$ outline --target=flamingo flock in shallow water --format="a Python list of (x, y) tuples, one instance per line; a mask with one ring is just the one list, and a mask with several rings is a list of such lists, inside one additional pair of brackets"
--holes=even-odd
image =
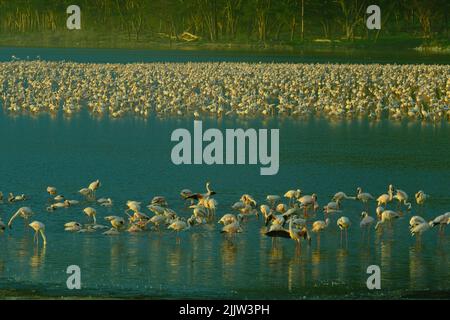
[[(180, 193), (180, 202), (190, 201), (184, 209), (191, 213), (182, 215), (173, 210), (164, 196), (154, 196), (146, 207), (142, 205), (142, 201), (129, 200), (125, 203), (123, 209), (115, 208), (111, 198), (96, 199), (96, 192), (101, 186), (100, 180), (95, 180), (87, 186), (88, 192), (83, 194), (84, 200), (69, 200), (63, 196), (53, 197), (58, 194), (56, 187), (49, 186), (46, 191), (52, 198), (48, 200), (52, 203), (46, 208), (51, 215), (56, 210), (78, 206), (87, 221), (82, 223), (82, 214), (78, 215), (79, 221), (69, 221), (62, 226), (64, 231), (74, 233), (101, 232), (107, 236), (115, 236), (128, 232), (157, 232), (161, 234), (164, 229), (175, 232), (177, 244), (181, 242), (180, 233), (189, 232), (205, 225), (217, 223), (222, 225), (220, 231), (232, 242), (240, 232), (245, 232), (247, 224), (254, 220), (259, 221), (262, 215), (261, 233), (272, 239), (275, 246), (279, 238), (286, 238), (295, 242), (297, 250), (301, 251), (302, 241), (311, 244), (312, 235), (316, 237), (319, 247), (321, 235), (334, 226), (331, 222), (334, 216), (338, 216), (335, 225), (340, 231), (341, 246), (348, 247), (348, 234), (352, 227), (353, 217), (345, 215), (344, 201), (362, 201), (362, 210), (359, 225), (364, 237), (370, 240), (370, 231), (372, 227), (377, 233), (382, 234), (384, 229), (389, 228), (399, 219), (411, 216), (409, 222), (410, 233), (420, 241), (424, 233), (437, 226), (439, 236), (444, 236), (446, 227), (450, 222), (450, 212), (439, 215), (428, 221), (421, 216), (411, 214), (412, 205), (408, 200), (407, 192), (389, 185), (387, 194), (382, 194), (376, 199), (369, 193), (363, 192), (360, 186), (353, 197), (341, 191), (337, 192), (323, 208), (323, 220), (320, 216), (317, 194), (305, 195), (301, 189), (288, 190), (283, 197), (273, 194), (267, 195), (262, 204), (258, 204), (257, 200), (249, 194), (243, 194), (236, 203), (224, 208), (227, 212), (220, 217), (216, 216), (219, 204), (215, 198), (216, 192), (209, 181), (205, 184), (206, 192), (193, 192), (189, 189), (183, 189)], [(8, 230), (13, 233), (13, 224), (18, 219), (23, 219), (25, 227), (31, 227), (35, 232), (34, 239), (38, 246), (40, 236), (43, 241), (43, 246), (47, 245), (46, 226), (40, 220), (29, 221), (33, 218), (43, 216), (42, 212), (35, 211), (24, 205), (11, 215), (7, 224), (0, 219), (0, 235)], [(116, 214), (103, 217), (104, 224), (99, 223), (96, 206), (109, 206), (113, 210), (117, 210)], [(425, 202), (432, 198), (421, 190), (415, 194), (417, 206), (424, 208)], [(373, 217), (370, 213), (369, 202), (375, 202), (377, 205)], [(23, 195), (20, 201), (27, 201), (28, 197)], [(148, 208), (149, 213), (142, 212), (143, 208)], [(388, 209), (389, 204), (392, 208)]]

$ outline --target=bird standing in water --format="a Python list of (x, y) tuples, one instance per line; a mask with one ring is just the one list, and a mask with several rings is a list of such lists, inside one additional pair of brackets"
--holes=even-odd
[(47, 240), (45, 234), (45, 226), (42, 222), (36, 221), (34, 221), (28, 225), (35, 231), (34, 240), (38, 246), (39, 244), (39, 234), (40, 234), (43, 240), (43, 245), (46, 246), (47, 242)]

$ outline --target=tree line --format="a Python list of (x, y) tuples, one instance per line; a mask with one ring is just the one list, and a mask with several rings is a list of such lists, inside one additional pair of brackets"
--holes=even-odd
[[(76, 0), (0, 0), (0, 33), (5, 34), (51, 31), (62, 31), (66, 29), (66, 8), (73, 3), (79, 5), (82, 13), (82, 32), (87, 31), (96, 33), (124, 35), (128, 40), (163, 39), (170, 41), (184, 40), (191, 41), (200, 39), (209, 42), (245, 42), (282, 43), (316, 39), (339, 39), (351, 41), (357, 39), (371, 39), (375, 41), (381, 38), (401, 36), (430, 39), (440, 38), (449, 39), (449, 29), (450, 1), (446, 0), (290, 0)], [(381, 30), (368, 30), (365, 23), (367, 18), (366, 9), (370, 4), (377, 4), (381, 9)]]

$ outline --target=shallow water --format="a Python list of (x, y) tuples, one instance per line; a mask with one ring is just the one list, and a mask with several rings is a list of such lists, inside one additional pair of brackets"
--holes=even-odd
[(450, 53), (429, 53), (412, 50), (398, 50), (390, 48), (374, 50), (365, 49), (349, 50), (311, 50), (307, 49), (294, 52), (285, 52), (269, 51), (259, 52), (232, 50), (157, 50), (107, 49), (54, 48), (13, 48), (5, 47), (0, 49), (0, 61), (10, 61), (13, 55), (20, 59), (25, 60), (29, 59), (33, 60), (37, 58), (50, 61), (61, 61), (61, 60), (78, 62), (109, 63), (154, 62), (251, 62), (256, 63), (260, 62), (291, 63), (369, 63), (414, 64), (420, 63), (427, 64), (450, 64)]
[[(436, 229), (428, 231), (419, 244), (409, 233), (408, 220), (411, 215), (419, 214), (428, 219), (450, 210), (450, 150), (449, 146), (450, 128), (448, 124), (395, 123), (386, 121), (372, 122), (361, 120), (332, 122), (320, 119), (298, 120), (275, 118), (270, 120), (204, 119), (203, 127), (234, 128), (261, 127), (280, 128), (280, 170), (277, 176), (259, 176), (259, 165), (235, 166), (174, 166), (170, 159), (170, 133), (178, 127), (193, 128), (193, 119), (94, 118), (84, 113), (69, 118), (44, 115), (11, 117), (1, 113), (0, 118), (0, 135), (3, 139), (0, 169), (2, 180), (0, 191), (27, 194), (32, 198), (24, 203), (0, 205), (0, 216), (5, 222), (19, 206), (28, 205), (38, 214), (35, 218), (46, 224), (48, 243), (45, 249), (34, 249), (32, 230), (24, 227), (22, 221), (17, 221), (12, 231), (0, 236), (0, 296), (9, 297), (90, 297), (237, 298), (381, 298), (450, 297), (449, 236), (439, 237)], [(63, 223), (70, 221), (89, 222), (82, 212), (87, 203), (49, 213), (44, 209), (47, 205), (46, 185), (53, 185), (69, 199), (81, 199), (76, 191), (98, 177), (103, 182), (97, 197), (110, 197), (115, 201), (112, 208), (97, 207), (99, 217), (113, 214), (122, 215), (125, 201), (131, 199), (148, 203), (153, 196), (162, 194), (180, 215), (190, 216), (178, 194), (185, 187), (203, 193), (205, 180), (209, 180), (218, 193), (216, 197), (219, 203), (218, 216), (228, 212), (231, 205), (244, 193), (252, 194), (260, 204), (267, 194), (283, 194), (287, 189), (300, 188), (305, 194), (318, 193), (320, 205), (325, 205), (334, 193), (341, 190), (352, 195), (358, 186), (375, 195), (385, 193), (388, 183), (407, 191), (411, 198), (420, 188), (432, 196), (423, 210), (413, 204), (413, 210), (380, 234), (372, 233), (370, 242), (362, 241), (359, 220), (362, 204), (352, 201), (344, 202), (344, 214), (352, 220), (348, 248), (341, 244), (335, 215), (328, 230), (321, 235), (320, 249), (314, 236), (310, 247), (304, 243), (300, 254), (296, 254), (295, 244), (290, 239), (281, 239), (274, 247), (271, 239), (260, 234), (263, 221), (252, 218), (244, 224), (244, 232), (231, 240), (219, 233), (220, 225), (214, 224), (194, 228), (182, 234), (179, 246), (173, 233), (165, 231), (160, 235), (154, 232), (106, 237), (99, 232), (91, 234), (73, 234), (64, 232)], [(382, 289), (373, 293), (366, 288), (366, 267), (374, 264), (381, 266)], [(65, 269), (73, 264), (81, 266), (82, 290), (67, 290)], [(371, 204), (371, 216), (376, 207)]]

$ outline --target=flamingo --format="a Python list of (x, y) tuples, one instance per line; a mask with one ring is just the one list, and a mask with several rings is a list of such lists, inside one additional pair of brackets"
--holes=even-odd
[(330, 223), (330, 219), (326, 217), (325, 221), (321, 220), (316, 221), (312, 224), (312, 228), (311, 231), (317, 234), (317, 245), (320, 246), (320, 236), (321, 232), (325, 230), (329, 225)]
[(82, 228), (82, 224), (75, 221), (73, 221), (64, 224), (65, 231), (74, 232), (79, 232)]
[(358, 186), (357, 191), (356, 199), (362, 202), (365, 206), (368, 212), (368, 203), (369, 201), (374, 199), (374, 198), (370, 193), (366, 193), (362, 192), (362, 188)]
[(345, 231), (346, 245), (347, 248), (348, 244), (348, 228), (350, 227), (351, 223), (348, 217), (342, 216), (337, 220), (337, 224), (340, 229), (341, 233), (341, 246), (342, 244), (342, 237), (343, 231)]
[(221, 233), (234, 234), (243, 232), (242, 231), (242, 229), (240, 225), (239, 221), (234, 221), (234, 222), (224, 225), (222, 229), (221, 228)]
[(384, 208), (380, 207), (378, 207), (377, 210), (377, 215), (378, 215), (380, 219), (377, 223), (375, 227), (375, 231), (376, 230), (387, 221), (391, 222), (392, 221), (395, 219), (398, 219), (400, 216), (400, 214), (391, 210), (385, 210)]
[(408, 202), (408, 196), (406, 192), (402, 190), (398, 189), (397, 188), (396, 193), (393, 198), (398, 200), (398, 207), (402, 204), (404, 204), (407, 208), (407, 210), (411, 210), (411, 204), (412, 203)]
[(423, 222), (425, 223), (421, 223), (417, 224), (411, 228), (410, 227), (411, 235), (416, 237), (418, 240), (420, 244), (421, 242), (422, 234), (431, 228), (431, 226), (429, 223)]
[(8, 228), (11, 229), (12, 229), (12, 225), (14, 221), (17, 217), (23, 218), (25, 223), (26, 224), (29, 218), (34, 215), (34, 213), (31, 208), (27, 207), (20, 207), (16, 212), (10, 219), (8, 223)]
[(107, 221), (109, 221), (113, 228), (117, 229), (118, 230), (122, 229), (125, 225), (125, 221), (122, 217), (114, 216), (108, 216), (104, 218)]
[(47, 240), (45, 234), (45, 226), (42, 222), (36, 221), (34, 221), (28, 225), (35, 231), (34, 240), (38, 245), (39, 243), (39, 239), (38, 234), (39, 232), (43, 240), (43, 245), (46, 246), (47, 242)]
[(180, 219), (178, 219), (170, 224), (168, 227), (168, 229), (172, 229), (172, 230), (176, 231), (177, 236), (176, 237), (177, 241), (175, 242), (180, 243), (179, 234), (179, 232), (189, 230), (191, 226), (191, 222), (189, 221), (184, 221)]
[(130, 210), (134, 212), (139, 212), (140, 210), (140, 208), (141, 202), (134, 201), (130, 200), (128, 200), (126, 204), (127, 208), (125, 211), (126, 214), (129, 215), (128, 213)]
[(166, 217), (163, 215), (155, 215), (147, 221), (153, 223), (155, 227), (156, 227), (159, 232), (161, 231), (160, 226), (166, 223), (167, 221)]
[(87, 208), (83, 209), (84, 214), (85, 214), (89, 217), (93, 219), (93, 223), (95, 226), (96, 222), (96, 210), (94, 208), (90, 207), (85, 207)]
[(57, 194), (57, 189), (55, 187), (49, 186), (48, 186), (46, 190), (49, 195), (54, 196)]
[(13, 193), (9, 193), (8, 198), (8, 202), (12, 203), (17, 202), (23, 201), (27, 200), (27, 196), (25, 194), (17, 195), (13, 195)]
[(339, 205), (341, 201), (345, 199), (356, 200), (356, 197), (347, 196), (345, 192), (339, 191), (332, 197), (332, 201), (337, 202)]
[(425, 191), (419, 190), (415, 195), (415, 199), (417, 204), (423, 208), (425, 202), (429, 197), (429, 195), (424, 192)]
[(279, 201), (280, 201), (281, 197), (277, 195), (268, 195), (267, 194), (266, 199), (270, 205), (271, 208), (274, 208), (275, 207), (275, 203)]
[(313, 207), (314, 212), (315, 211), (317, 207), (317, 196), (314, 192), (312, 195), (306, 195), (299, 198), (298, 201), (300, 202), (301, 206), (304, 210), (304, 216), (307, 217), (308, 217), (307, 210), (309, 207)]
[(450, 217), (450, 212), (448, 212), (438, 216), (431, 221), (430, 224), (433, 227), (437, 225), (439, 225), (439, 232), (443, 234), (444, 228), (448, 223), (449, 225)]
[(94, 181), (89, 184), (88, 188), (91, 192), (93, 199), (95, 199), (95, 195), (96, 191), (101, 185), (100, 181), (98, 179)]
[(377, 199), (377, 205), (380, 206), (387, 206), (387, 203), (392, 201), (393, 199), (393, 193), (394, 191), (393, 186), (391, 183), (388, 188), (388, 192), (389, 193), (380, 195)]
[(341, 212), (339, 203), (337, 202), (339, 201), (332, 201), (327, 204), (327, 205), (323, 207), (323, 210), (326, 216), (327, 216), (331, 213), (334, 213)]
[(255, 208), (257, 205), (257, 203), (255, 199), (251, 196), (247, 194), (245, 194), (241, 196), (240, 200), (244, 205), (251, 206), (253, 208)]
[(296, 241), (296, 246), (298, 251), (301, 250), (301, 240), (302, 238), (306, 240), (311, 241), (311, 238), (307, 229), (305, 225), (300, 229), (293, 229), (294, 219), (291, 219), (289, 223), (289, 235), (292, 240)]
[(370, 240), (370, 228), (372, 224), (373, 224), (375, 220), (373, 217), (369, 216), (368, 212), (364, 211), (361, 213), (361, 217), (360, 226), (363, 230), (363, 239), (366, 228), (368, 232), (368, 240)]
[(303, 192), (299, 189), (295, 190), (288, 190), (284, 195), (285, 198), (289, 199), (289, 206), (291, 206), (293, 205), (293, 201), (301, 196), (301, 192)]
[(186, 197), (188, 198), (186, 199), (191, 199), (198, 200), (199, 204), (202, 204), (203, 201), (211, 196), (216, 194), (216, 192), (211, 189), (211, 185), (209, 181), (207, 182), (206, 183), (206, 188), (207, 192), (203, 194), (199, 193), (196, 193)]
[(228, 213), (224, 215), (223, 215), (219, 221), (217, 222), (220, 224), (226, 225), (238, 221), (238, 218), (233, 214)]
[(157, 205), (163, 207), (167, 207), (168, 205), (167, 201), (166, 201), (165, 197), (161, 196), (155, 196), (151, 201), (150, 205)]
[(111, 198), (101, 198), (96, 201), (101, 205), (99, 206), (107, 207), (111, 207), (113, 206), (113, 202)]

